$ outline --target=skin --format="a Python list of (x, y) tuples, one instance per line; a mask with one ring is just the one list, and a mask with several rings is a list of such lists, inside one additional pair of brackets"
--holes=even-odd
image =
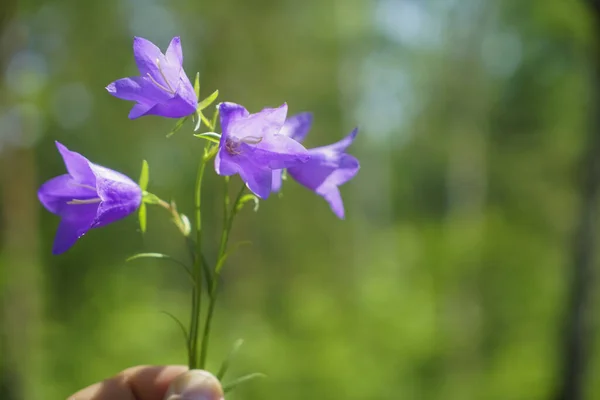
[(171, 382), (179, 375), (187, 371), (187, 366), (137, 366), (125, 370), (113, 377), (97, 383), (79, 391), (68, 398), (68, 400), (162, 400)]

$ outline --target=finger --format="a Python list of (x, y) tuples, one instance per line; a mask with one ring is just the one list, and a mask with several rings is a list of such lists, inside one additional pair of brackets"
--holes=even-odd
[(162, 400), (172, 379), (188, 370), (186, 366), (136, 366), (123, 371), (114, 377), (90, 386), (78, 392), (70, 397), (69, 400)]

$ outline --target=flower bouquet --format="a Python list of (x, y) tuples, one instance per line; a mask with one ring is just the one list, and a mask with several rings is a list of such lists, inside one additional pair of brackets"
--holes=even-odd
[[(189, 186), (193, 191), (194, 209), (190, 217), (179, 211), (174, 201), (166, 201), (148, 190), (149, 164), (143, 160), (139, 181), (135, 181), (121, 173), (95, 163), (57, 142), (56, 146), (65, 163), (66, 173), (46, 181), (38, 191), (39, 200), (46, 209), (61, 217), (52, 249), (54, 254), (64, 253), (91, 229), (99, 228), (124, 218), (137, 211), (141, 233), (146, 233), (147, 208), (153, 206), (165, 209), (189, 249), (189, 261), (183, 261), (163, 253), (139, 253), (129, 259), (158, 258), (180, 264), (192, 282), (190, 319), (187, 325), (173, 317), (184, 332), (189, 371), (173, 381), (164, 400), (218, 400), (238, 385), (262, 375), (256, 372), (228, 381), (224, 381), (231, 359), (242, 343), (237, 341), (218, 371), (205, 371), (220, 276), (228, 257), (237, 246), (228, 243), (234, 220), (248, 202), (258, 209), (259, 201), (280, 190), (288, 176), (325, 199), (337, 217), (344, 219), (344, 207), (338, 187), (352, 179), (360, 169), (358, 160), (345, 152), (357, 135), (356, 129), (336, 143), (307, 150), (302, 144), (312, 125), (312, 113), (300, 113), (289, 117), (287, 104), (251, 113), (241, 105), (231, 102), (218, 103), (211, 114), (208, 110), (217, 100), (218, 90), (200, 101), (200, 81), (197, 73), (193, 86), (183, 68), (183, 55), (180, 37), (173, 38), (164, 54), (157, 46), (145, 39), (136, 37), (133, 42), (133, 52), (140, 75), (115, 80), (106, 87), (108, 92), (118, 98), (135, 102), (129, 114), (130, 120), (149, 115), (178, 119), (168, 138), (180, 130), (190, 118), (193, 122), (193, 133), (189, 139), (204, 141), (203, 149), (198, 156), (199, 162), (195, 184)], [(202, 223), (202, 187), (206, 166), (213, 163), (216, 174), (224, 177), (223, 217), (216, 259), (210, 260), (205, 255), (203, 236), (207, 236)], [(239, 175), (242, 181), (237, 196), (230, 198), (228, 189), (233, 175)], [(201, 311), (205, 300), (208, 305)]]

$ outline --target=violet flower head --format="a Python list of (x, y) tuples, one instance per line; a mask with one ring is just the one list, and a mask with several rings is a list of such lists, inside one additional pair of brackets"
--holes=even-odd
[[(345, 215), (343, 201), (338, 187), (352, 179), (358, 172), (360, 168), (359, 161), (353, 156), (346, 153), (346, 149), (351, 145), (358, 132), (357, 127), (348, 136), (337, 142), (329, 145), (308, 150), (310, 158), (307, 163), (288, 168), (288, 174), (296, 181), (324, 198), (329, 204), (331, 209), (338, 218), (343, 219)], [(312, 113), (301, 113), (288, 118), (281, 132), (297, 141), (302, 142), (310, 129), (312, 122)], [(281, 184), (281, 171), (273, 171), (273, 191), (279, 191)]]
[(57, 147), (64, 161), (68, 173), (51, 179), (43, 184), (38, 191), (38, 197), (40, 201), (47, 210), (61, 217), (53, 248), (53, 254), (59, 254), (68, 250), (82, 236), (90, 229), (101, 227), (125, 217), (135, 211), (141, 203), (142, 197), (142, 192), (139, 186), (125, 175), (101, 166), (94, 164), (78, 153), (69, 150), (57, 141)]
[(310, 157), (306, 149), (298, 142), (287, 136), (279, 133), (285, 122), (288, 107), (285, 103), (277, 108), (266, 108), (256, 114), (250, 114), (243, 106), (233, 103), (220, 103), (219, 108), (222, 131), (218, 152), (215, 159), (215, 170), (220, 175), (228, 176), (239, 174), (250, 190), (259, 197), (263, 199), (267, 198), (272, 190), (272, 184), (273, 170), (288, 168), (300, 165), (308, 161)]
[(120, 79), (109, 84), (106, 88), (111, 95), (122, 99), (136, 102), (129, 114), (130, 120), (146, 115), (154, 115), (172, 118), (179, 118), (193, 114), (196, 110), (198, 100), (194, 89), (182, 66), (183, 58), (181, 43), (179, 37), (173, 37), (164, 55), (158, 47), (148, 40), (135, 36), (133, 43), (134, 57), (141, 76), (128, 77)]

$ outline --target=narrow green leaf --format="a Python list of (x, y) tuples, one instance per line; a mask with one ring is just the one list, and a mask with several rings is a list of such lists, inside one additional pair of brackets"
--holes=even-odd
[(200, 111), (196, 110), (196, 111), (194, 115), (196, 116), (196, 120), (194, 128), (194, 132), (198, 131), (200, 129), (202, 121), (202, 119), (200, 116)]
[(238, 339), (233, 345), (229, 353), (223, 362), (216, 376), (220, 381), (223, 379), (226, 373), (229, 368), (231, 362), (235, 356), (236, 356), (244, 342), (243, 339)]
[[(198, 116), (199, 114), (200, 119), (205, 125), (208, 129), (213, 130), (213, 127), (210, 121), (206, 118), (202, 112), (203, 111), (197, 111)], [(196, 124), (195, 131), (197, 131), (200, 127), (201, 126), (198, 122), (198, 124)]]
[(198, 104), (197, 109), (199, 111), (201, 111), (205, 109), (211, 105), (217, 98), (219, 94), (219, 90), (217, 90), (203, 100)]
[(253, 373), (246, 375), (236, 379), (236, 380), (223, 386), (223, 389), (224, 393), (230, 392), (231, 391), (236, 387), (241, 384), (253, 380), (257, 378), (266, 378), (266, 375), (261, 373)]
[(139, 183), (140, 188), (144, 191), (146, 190), (148, 185), (149, 179), (149, 166), (147, 161), (143, 160), (142, 166)]
[(184, 324), (176, 317), (171, 313), (164, 310), (160, 312), (170, 317), (180, 328), (183, 334), (185, 340), (186, 346), (186, 348), (189, 354), (190, 349), (189, 348), (189, 335), (186, 329)]
[(139, 219), (140, 229), (142, 233), (145, 233), (147, 228), (147, 213), (146, 204), (142, 202), (139, 208), (138, 215)]
[(183, 125), (187, 120), (190, 117), (188, 116), (184, 117), (183, 117), (178, 120), (173, 128), (166, 136), (168, 138), (175, 134), (178, 130), (180, 130)]
[(219, 144), (220, 142), (221, 135), (217, 133), (213, 132), (207, 132), (199, 134), (194, 134), (195, 137), (200, 138), (211, 141), (211, 142)]
[(216, 125), (219, 114), (219, 110), (218, 106), (215, 110), (211, 123), (213, 129), (216, 129)]
[(198, 71), (195, 78), (194, 88), (195, 92), (197, 98), (199, 98), (200, 90), (200, 75)]
[(192, 272), (186, 264), (168, 255), (160, 253), (138, 253), (126, 259), (126, 263), (137, 259), (148, 258), (162, 259), (170, 261), (177, 264), (182, 267), (183, 267), (187, 274), (192, 280), (193, 283), (194, 281)]
[(257, 212), (259, 208), (259, 199), (256, 195), (252, 194), (244, 194), (240, 199), (237, 204), (236, 209), (236, 213), (240, 211), (246, 203), (252, 201), (254, 202), (254, 206), (253, 211)]

